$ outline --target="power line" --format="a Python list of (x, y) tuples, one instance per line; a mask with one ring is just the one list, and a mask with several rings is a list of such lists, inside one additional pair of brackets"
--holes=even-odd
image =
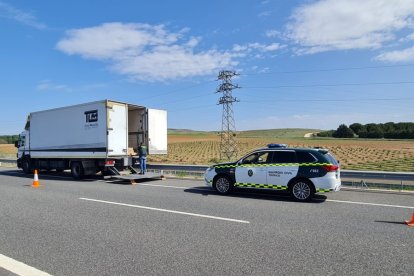
[(191, 88), (197, 87), (203, 85), (207, 83), (209, 83), (213, 82), (213, 80), (209, 80), (200, 83), (188, 86), (182, 88), (178, 88), (167, 92), (158, 94), (156, 95), (152, 95), (148, 97), (146, 97), (140, 98), (146, 100), (155, 98), (160, 97), (171, 94), (181, 91), (187, 90)]
[(212, 108), (214, 107), (215, 109), (215, 106), (213, 106), (210, 104), (207, 105), (195, 106), (194, 106), (187, 108), (180, 108), (176, 109), (168, 110), (168, 112), (178, 112), (190, 110), (197, 109), (208, 108)]
[(211, 95), (210, 91), (208, 94), (205, 94), (197, 95), (193, 97), (187, 97), (184, 99), (177, 100), (173, 101), (169, 101), (161, 103), (158, 103), (159, 105), (175, 103), (180, 102), (184, 102), (190, 100), (192, 100), (198, 98), (207, 96), (211, 96)]
[(348, 102), (369, 101), (409, 101), (414, 100), (414, 98), (375, 98), (355, 99), (286, 99), (266, 98), (266, 100), (264, 101), (243, 101), (243, 103), (266, 103), (270, 101), (268, 100), (273, 100), (281, 102)]
[(385, 65), (373, 66), (353, 67), (336, 68), (326, 69), (306, 70), (286, 71), (269, 72), (253, 73), (242, 73), (241, 75), (245, 76), (256, 75), (263, 75), (280, 74), (284, 74), (303, 73), (324, 72), (345, 71), (357, 70), (372, 69), (394, 68), (401, 67), (409, 67), (414, 66), (414, 64), (401, 64), (399, 65)]
[(316, 84), (296, 85), (289, 85), (269, 86), (257, 87), (253, 86), (251, 87), (247, 86), (242, 88), (255, 89), (264, 89), (285, 88), (293, 88), (314, 87), (327, 87), (348, 86), (360, 86), (381, 85), (386, 85), (407, 84), (414, 84), (414, 82), (412, 81), (400, 81), (396, 82), (378, 82), (358, 83), (348, 83), (328, 84)]

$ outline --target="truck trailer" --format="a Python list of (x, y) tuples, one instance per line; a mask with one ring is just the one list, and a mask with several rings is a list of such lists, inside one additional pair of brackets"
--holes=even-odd
[(148, 154), (167, 154), (167, 114), (166, 110), (151, 109), (143, 106), (110, 100), (99, 101), (29, 113), (24, 131), (20, 135), (16, 147), (18, 148), (17, 159), (17, 165), (26, 173), (32, 173), (33, 169), (44, 170), (52, 170), (61, 171), (70, 169), (73, 177), (79, 179), (86, 175), (93, 175), (99, 172), (103, 174), (119, 174), (119, 172), (127, 169), (136, 174), (134, 166), (138, 161), (138, 148), (141, 143), (147, 146)]

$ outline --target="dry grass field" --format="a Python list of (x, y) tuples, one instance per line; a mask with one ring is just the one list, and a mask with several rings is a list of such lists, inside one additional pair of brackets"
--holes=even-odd
[[(329, 149), (341, 163), (342, 169), (363, 170), (398, 171), (405, 171), (414, 172), (414, 140), (376, 140), (342, 139), (300, 138), (301, 137), (285, 138), (271, 138), (243, 137), (238, 139), (239, 151), (238, 157), (242, 156), (253, 149), (263, 147), (269, 143), (286, 143), (291, 147), (321, 147)], [(158, 156), (149, 156), (149, 162), (189, 164), (209, 164), (226, 160), (220, 160), (220, 154), (219, 150), (220, 142), (220, 137), (214, 134), (198, 135), (186, 135), (182, 134), (178, 135), (170, 134), (168, 138), (168, 155)]]
[[(329, 149), (341, 163), (342, 169), (363, 170), (396, 171), (414, 172), (414, 140), (378, 140), (311, 138), (303, 138), (304, 133), (309, 133), (309, 129), (301, 132), (290, 134), (282, 131), (276, 132), (272, 136), (270, 132), (262, 136), (260, 132), (250, 133), (245, 133), (238, 136), (238, 140), (239, 150), (238, 157), (242, 156), (246, 153), (256, 148), (264, 147), (269, 143), (285, 143), (292, 147), (321, 147)], [(150, 155), (148, 162), (157, 163), (186, 164), (199, 164), (206, 165), (228, 160), (220, 160), (220, 138), (217, 134), (211, 133), (170, 133), (168, 136), (168, 155)], [(14, 145), (0, 145), (0, 158), (15, 158), (16, 152)]]
[(16, 156), (17, 150), (14, 146), (13, 144), (0, 144), (0, 158), (15, 158)]

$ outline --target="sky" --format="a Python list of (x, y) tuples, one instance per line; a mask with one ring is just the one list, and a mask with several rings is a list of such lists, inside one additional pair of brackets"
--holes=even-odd
[(2, 98), (0, 113), (0, 135), (21, 133), (29, 112), (106, 99), (131, 103), (168, 111), (168, 128), (200, 130), (221, 130), (222, 106), (217, 104), (220, 96), (216, 91), (221, 82), (216, 79), (221, 70), (232, 70), (240, 74), (232, 81), (241, 87), (232, 91), (234, 96), (240, 101), (233, 103), (236, 130), (292, 128), (336, 129), (340, 124), (363, 123), (414, 122), (414, 0), (235, 0), (219, 1), (215, 0), (139, 1), (133, 0), (43, 1), (0, 0), (0, 91)]

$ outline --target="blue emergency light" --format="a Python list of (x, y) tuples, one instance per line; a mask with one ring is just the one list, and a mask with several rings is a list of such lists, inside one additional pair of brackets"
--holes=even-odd
[(282, 144), (270, 143), (272, 144), (268, 144), (267, 147), (270, 148), (286, 148), (289, 146), (286, 144)]

